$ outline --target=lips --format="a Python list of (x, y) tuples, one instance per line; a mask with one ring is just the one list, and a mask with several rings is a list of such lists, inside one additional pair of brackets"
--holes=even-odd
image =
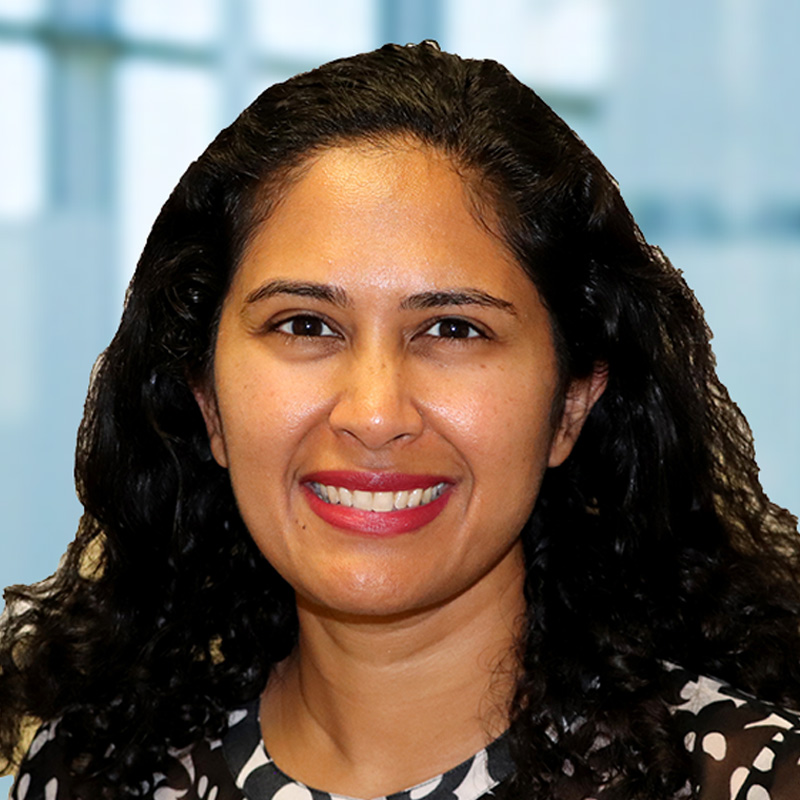
[(373, 473), (346, 471), (324, 471), (305, 476), (301, 483), (304, 494), (312, 511), (323, 520), (338, 528), (375, 535), (389, 535), (412, 532), (434, 520), (444, 509), (450, 497), (453, 481), (444, 476), (395, 473)]

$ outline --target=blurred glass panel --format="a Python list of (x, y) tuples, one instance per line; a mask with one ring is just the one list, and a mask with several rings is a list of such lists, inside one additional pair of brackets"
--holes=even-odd
[(130, 59), (121, 64), (116, 74), (118, 106), (116, 110), (116, 125), (119, 133), (117, 179), (121, 238), (122, 285), (127, 284), (155, 217), (183, 172), (210, 142), (220, 126), (218, 83), (213, 71), (174, 65), (164, 65), (141, 59)]
[(800, 239), (705, 238), (684, 238), (659, 242), (673, 263), (681, 269), (705, 310), (706, 319), (714, 334), (713, 345), (717, 360), (719, 376), (746, 417), (752, 429), (762, 484), (772, 500), (797, 513), (800, 508), (800, 418), (797, 413), (797, 399), (800, 394), (800, 317), (796, 310), (796, 301), (800, 293)]
[(163, 40), (191, 44), (204, 44), (214, 40), (220, 28), (220, 0), (147, 0), (117, 0), (115, 11), (116, 24), (121, 32), (129, 37)]
[[(38, 301), (39, 278), (32, 239), (36, 232), (36, 226), (18, 225), (7, 226), (0, 223), (0, 284), (4, 288), (0, 295), (0, 363), (2, 367), (2, 391), (0, 395), (0, 434), (6, 434), (31, 419), (38, 399), (37, 392), (40, 388), (36, 373), (36, 350), (41, 338), (41, 305)], [(6, 449), (1, 470), (13, 464), (13, 470), (19, 469), (15, 459)], [(4, 524), (9, 522), (6, 516), (8, 509), (4, 502), (0, 502), (4, 515)], [(7, 485), (6, 475), (0, 478), (1, 493)]]
[(45, 10), (46, 0), (0, 0), (0, 20), (4, 20), (23, 22), (31, 22), (39, 20), (43, 15)]
[(339, 0), (334, 3), (327, 0), (296, 0), (289, 4), (282, 0), (249, 0), (254, 40), (257, 47), (269, 56), (307, 59), (315, 65), (332, 58), (372, 49), (377, 43), (377, 14), (375, 0)]
[(45, 110), (45, 82), (46, 58), (40, 46), (24, 43), (0, 44), (0, 75), (14, 77), (0, 81), (0, 106), (3, 116), (3, 123), (0, 127), (0, 219), (17, 221), (29, 218), (40, 210), (44, 201), (45, 173), (44, 142)]
[(596, 92), (604, 88), (610, 71), (611, 0), (495, 0), (491, 4), (481, 0), (443, 0), (445, 34), (442, 46), (466, 57), (493, 58), (506, 66), (521, 80), (529, 82), (537, 89), (580, 94)]

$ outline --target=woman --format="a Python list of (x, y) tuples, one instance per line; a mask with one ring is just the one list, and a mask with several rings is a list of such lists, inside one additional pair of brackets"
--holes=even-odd
[(0, 682), (4, 752), (12, 758), (22, 717), (46, 719), (19, 770), (15, 798), (125, 796), (241, 798), (353, 796), (586, 798), (799, 797), (798, 718), (780, 706), (800, 708), (798, 551), (794, 518), (768, 502), (758, 482), (749, 429), (716, 377), (702, 312), (679, 275), (639, 233), (609, 175), (560, 118), (494, 62), (462, 61), (425, 42), (344, 59), (269, 89), (190, 167), (157, 219), (130, 289), (120, 329), (96, 369), (78, 442), (77, 485), (86, 513), (59, 573), (39, 586), (13, 588), (4, 633)]

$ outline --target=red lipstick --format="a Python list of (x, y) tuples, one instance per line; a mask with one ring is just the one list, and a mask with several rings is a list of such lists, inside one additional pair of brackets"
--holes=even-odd
[[(442, 476), (396, 473), (372, 473), (348, 471), (320, 471), (304, 477), (301, 483), (304, 494), (311, 510), (324, 521), (337, 528), (365, 534), (385, 536), (407, 533), (420, 529), (435, 519), (445, 509), (451, 494), (452, 480)], [(311, 487), (311, 482), (347, 489), (351, 491), (388, 492), (411, 491), (415, 489), (425, 489), (443, 483), (447, 485), (441, 495), (428, 503), (411, 508), (388, 511), (369, 511), (327, 502), (319, 497)]]
[(452, 480), (445, 476), (398, 473), (388, 473), (334, 470), (317, 471), (303, 477), (302, 483), (316, 482), (321, 484), (347, 488), (352, 491), (358, 490), (367, 491), (390, 491), (394, 492), (419, 488), (425, 489), (443, 482), (453, 484)]

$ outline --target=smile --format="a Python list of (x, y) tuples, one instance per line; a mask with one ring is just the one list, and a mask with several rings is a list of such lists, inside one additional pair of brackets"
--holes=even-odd
[(440, 482), (433, 486), (393, 492), (389, 491), (380, 491), (352, 490), (342, 486), (327, 485), (317, 482), (309, 482), (308, 485), (318, 498), (331, 505), (339, 505), (364, 511), (382, 513), (397, 511), (425, 506), (440, 497), (449, 485), (445, 482)]
[(362, 535), (383, 537), (409, 533), (419, 530), (435, 520), (444, 510), (453, 494), (454, 482), (445, 476), (393, 473), (373, 473), (354, 471), (328, 470), (306, 475), (301, 481), (301, 488), (311, 511), (323, 521), (337, 528)]

